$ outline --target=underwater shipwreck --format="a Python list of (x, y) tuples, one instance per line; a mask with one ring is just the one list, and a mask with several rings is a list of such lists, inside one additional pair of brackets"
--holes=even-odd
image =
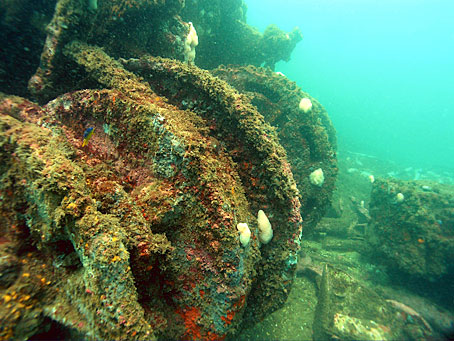
[[(61, 338), (120, 340), (182, 339), (189, 340), (218, 340), (233, 337), (282, 307), (290, 294), (295, 277), (302, 239), (314, 230), (330, 206), (338, 171), (335, 130), (322, 104), (273, 68), (278, 61), (287, 60), (302, 36), (298, 27), (288, 33), (271, 24), (263, 34), (246, 24), (246, 9), (243, 1), (149, 0), (62, 0), (46, 2), (11, 0), (2, 2), (2, 28), (12, 42), (4, 48), (3, 67), (22, 70), (2, 79), (0, 98), (0, 339), (26, 339), (53, 334)], [(313, 328), (314, 338), (394, 338), (401, 337), (404, 323), (395, 316), (399, 308), (368, 291), (335, 267), (326, 264), (316, 276), (319, 293)], [(372, 303), (359, 318), (349, 317), (349, 313), (366, 296)], [(19, 35), (30, 42), (28, 53), (19, 52), (12, 35)], [(416, 320), (411, 335), (430, 335), (424, 320)]]

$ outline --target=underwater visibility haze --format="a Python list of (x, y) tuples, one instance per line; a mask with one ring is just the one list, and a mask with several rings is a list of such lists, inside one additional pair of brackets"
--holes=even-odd
[(452, 18), (454, 3), (448, 0), (428, 0), (408, 1), (347, 0), (343, 1), (328, 0), (314, 1), (308, 0), (262, 1), (248, 0), (248, 23), (263, 30), (271, 21), (286, 30), (299, 25), (305, 38), (296, 47), (288, 63), (280, 62), (275, 69), (284, 73), (322, 102), (329, 112), (337, 130), (340, 149), (372, 155), (408, 166), (428, 168), (435, 171), (454, 168), (454, 95), (454, 25)]
[(80, 339), (119, 340), (410, 340), (450, 338), (454, 327), (454, 238), (453, 29), (450, 16), (454, 8), (450, 1), (411, 1), (101, 0), (0, 0), (0, 340)]

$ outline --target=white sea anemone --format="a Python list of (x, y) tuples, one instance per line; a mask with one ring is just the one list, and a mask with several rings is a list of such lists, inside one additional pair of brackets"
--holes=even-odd
[(321, 187), (323, 185), (324, 181), (324, 174), (322, 169), (320, 168), (319, 168), (315, 170), (309, 175), (310, 182), (314, 185)]
[(271, 225), (266, 215), (263, 210), (259, 210), (258, 213), (257, 220), (259, 231), (259, 235), (258, 237), (261, 243), (265, 244), (269, 243), (273, 236), (273, 230)]
[(299, 109), (306, 113), (310, 111), (312, 107), (312, 103), (310, 99), (308, 98), (302, 98), (299, 104)]
[(245, 247), (249, 244), (249, 243), (251, 235), (251, 232), (247, 224), (248, 223), (238, 223), (237, 225), (237, 229), (240, 233), (240, 242), (244, 248)]

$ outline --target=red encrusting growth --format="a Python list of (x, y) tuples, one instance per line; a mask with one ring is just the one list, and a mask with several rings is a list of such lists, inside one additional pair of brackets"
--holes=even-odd
[(243, 306), (245, 302), (245, 295), (242, 295), (239, 300), (235, 303), (233, 305), (232, 309), (228, 311), (227, 312), (226, 316), (221, 316), (221, 319), (226, 323), (224, 324), (229, 325), (231, 324), (234, 317), (238, 311), (240, 311)]
[[(178, 308), (176, 312), (179, 315), (183, 318), (184, 324), (186, 330), (183, 336), (183, 340), (209, 340), (207, 341), (224, 340), (227, 335), (219, 335), (211, 331), (204, 332), (201, 326), (198, 321), (201, 317), (201, 311), (196, 307), (188, 307), (184, 308)], [(244, 296), (240, 299), (244, 304)]]

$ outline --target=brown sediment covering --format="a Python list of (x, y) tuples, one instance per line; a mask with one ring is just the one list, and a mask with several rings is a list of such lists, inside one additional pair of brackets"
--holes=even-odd
[[(48, 22), (39, 68), (29, 81), (29, 92), (40, 105), (23, 98), (0, 94), (0, 167), (2, 176), (0, 180), (0, 297), (5, 303), (0, 310), (0, 338), (29, 338), (42, 332), (48, 327), (61, 330), (62, 338), (151, 339), (164, 336), (179, 339), (221, 339), (266, 316), (283, 305), (292, 286), (302, 230), (301, 212), (310, 213), (315, 207), (301, 210), (299, 194), (286, 153), (275, 131), (246, 96), (206, 71), (172, 60), (148, 55), (182, 59), (188, 25), (178, 16), (191, 14), (200, 34), (200, 65), (210, 64), (210, 49), (231, 62), (274, 65), (280, 59), (287, 59), (302, 35), (297, 27), (289, 35), (272, 25), (262, 34), (245, 24), (242, 2), (199, 3), (176, 0), (123, 0), (99, 1), (97, 10), (88, 8), (88, 1), (57, 0), (54, 13), (42, 19), (42, 34)], [(256, 213), (263, 208), (273, 225), (274, 237), (269, 244), (259, 246)], [(241, 247), (236, 224), (247, 222), (253, 233), (248, 247)], [(216, 28), (202, 18), (205, 10), (214, 11), (213, 20), (223, 15)], [(84, 147), (81, 138), (88, 127), (94, 128), (94, 134)], [(244, 45), (256, 47), (243, 55)], [(226, 55), (220, 41), (233, 53)]]
[(210, 128), (210, 134), (221, 140), (237, 165), (247, 198), (254, 213), (263, 208), (270, 218), (274, 233), (273, 242), (268, 246), (262, 246), (262, 261), (257, 271), (259, 276), (248, 301), (247, 319), (260, 319), (278, 308), (284, 303), (290, 289), (296, 264), (296, 254), (298, 250), (301, 231), (301, 223), (298, 194), (284, 150), (278, 142), (274, 129), (264, 121), (263, 117), (244, 95), (239, 94), (225, 82), (213, 76), (207, 71), (163, 58), (145, 57), (139, 60), (123, 61), (127, 68), (136, 72), (147, 80), (154, 90), (168, 98), (171, 103), (184, 108), (189, 108), (205, 119)]
[[(220, 339), (238, 329), (245, 311), (249, 318), (262, 318), (282, 305), (291, 287), (301, 225), (298, 200), (285, 154), (272, 130), (254, 108), (229, 86), (206, 72), (169, 60), (159, 59), (159, 66), (172, 66), (175, 77), (166, 76), (170, 82), (187, 77), (197, 93), (216, 109), (212, 117), (193, 111), (178, 109), (173, 103), (175, 98), (158, 96), (138, 77), (130, 73), (99, 49), (80, 43), (67, 46), (66, 54), (84, 68), (95, 81), (111, 89), (75, 91), (61, 96), (41, 108), (23, 99), (23, 109), (17, 110), (19, 98), (2, 97), (3, 135), (8, 142), (2, 145), (2, 157), (8, 159), (5, 170), (9, 181), (3, 184), (2, 191), (13, 191), (17, 202), (23, 202), (23, 215), (13, 209), (9, 216), (9, 226), (19, 226), (30, 235), (25, 242), (37, 244), (36, 257), (43, 257), (45, 267), (51, 270), (49, 287), (43, 291), (50, 300), (36, 303), (41, 319), (46, 316), (84, 335), (102, 338), (149, 338), (153, 335), (168, 335), (192, 339)], [(259, 250), (255, 214), (257, 208), (265, 208), (274, 226), (275, 234), (272, 242)], [(236, 228), (237, 222), (248, 222), (254, 236), (246, 249), (240, 245)], [(86, 147), (82, 147), (81, 135), (88, 126), (95, 128), (95, 133)], [(57, 290), (52, 284), (63, 272), (68, 279)], [(7, 334), (22, 323), (11, 319)], [(13, 258), (17, 244), (10, 244)]]
[[(221, 66), (211, 71), (214, 75), (221, 78), (249, 97), (252, 103), (264, 117), (265, 121), (275, 128), (280, 143), (285, 148), (292, 172), (300, 194), (301, 208), (301, 213), (304, 218), (303, 225), (303, 235), (309, 235), (323, 216), (329, 206), (334, 189), (337, 173), (336, 146), (337, 146), (335, 130), (323, 106), (314, 98), (299, 88), (296, 83), (291, 81), (283, 75), (273, 72), (269, 69), (250, 66)], [(323, 171), (325, 180), (322, 186), (312, 185), (309, 179), (309, 174), (320, 167)], [(305, 113), (299, 109), (299, 103), (302, 98), (309, 98), (313, 104), (311, 110)]]

